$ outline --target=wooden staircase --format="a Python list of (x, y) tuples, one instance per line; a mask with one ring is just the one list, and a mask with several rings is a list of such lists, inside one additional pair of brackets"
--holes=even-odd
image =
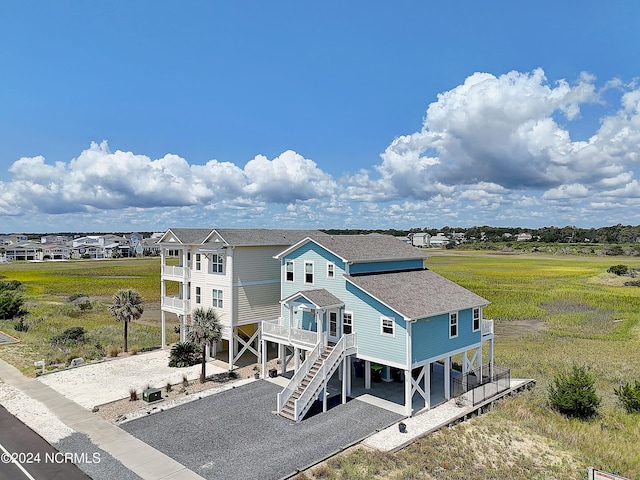
[(334, 346), (328, 345), (324, 350), (319, 357), (311, 367), (309, 371), (299, 384), (280, 412), (278, 413), (282, 416), (293, 421), (298, 421), (295, 417), (295, 403), (301, 396), (313, 379), (320, 370), (322, 366), (333, 350)]

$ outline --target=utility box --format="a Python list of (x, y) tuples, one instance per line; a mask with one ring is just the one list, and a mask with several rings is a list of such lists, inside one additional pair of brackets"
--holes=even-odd
[(270, 378), (274, 378), (278, 376), (278, 374), (277, 369), (270, 369), (268, 373)]
[(156, 401), (161, 400), (162, 396), (161, 395), (161, 390), (157, 388), (148, 388), (143, 391), (143, 400), (148, 402), (152, 402)]

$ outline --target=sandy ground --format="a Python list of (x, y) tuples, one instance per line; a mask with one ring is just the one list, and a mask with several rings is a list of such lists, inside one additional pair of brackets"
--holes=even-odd
[[(86, 408), (91, 409), (96, 406), (130, 397), (130, 389), (135, 389), (140, 395), (143, 390), (149, 386), (156, 388), (166, 387), (167, 383), (176, 384), (181, 383), (185, 374), (190, 381), (199, 378), (201, 365), (184, 368), (168, 367), (169, 357), (169, 350), (160, 350), (89, 364), (40, 376), (39, 380), (73, 401)], [(206, 372), (207, 376), (225, 372), (223, 368), (208, 363)]]

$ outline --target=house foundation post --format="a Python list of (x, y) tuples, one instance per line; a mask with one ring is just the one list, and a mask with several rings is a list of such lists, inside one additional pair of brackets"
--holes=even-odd
[(364, 373), (365, 385), (365, 389), (371, 389), (371, 370), (370, 361), (366, 360), (365, 359), (364, 366)]
[(449, 356), (445, 358), (444, 369), (444, 383), (445, 381), (444, 387), (445, 399), (448, 400), (451, 398), (451, 357)]
[(162, 350), (166, 349), (166, 313), (165, 311), (161, 311), (161, 348)]
[(266, 373), (267, 357), (267, 349), (266, 340), (261, 340), (261, 378), (266, 379), (267, 377)]

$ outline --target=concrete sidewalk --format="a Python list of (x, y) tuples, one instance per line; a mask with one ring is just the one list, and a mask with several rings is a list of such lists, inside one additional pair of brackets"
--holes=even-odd
[[(19, 390), (45, 407), (63, 423), (76, 432), (84, 433), (90, 438), (91, 442), (112, 456), (128, 469), (144, 479), (153, 480), (182, 480), (201, 479), (201, 477), (166, 455), (162, 453), (72, 401), (43, 383), (36, 380), (25, 377), (14, 367), (0, 359), (0, 378), (7, 384)], [(29, 425), (28, 419), (24, 422)]]

